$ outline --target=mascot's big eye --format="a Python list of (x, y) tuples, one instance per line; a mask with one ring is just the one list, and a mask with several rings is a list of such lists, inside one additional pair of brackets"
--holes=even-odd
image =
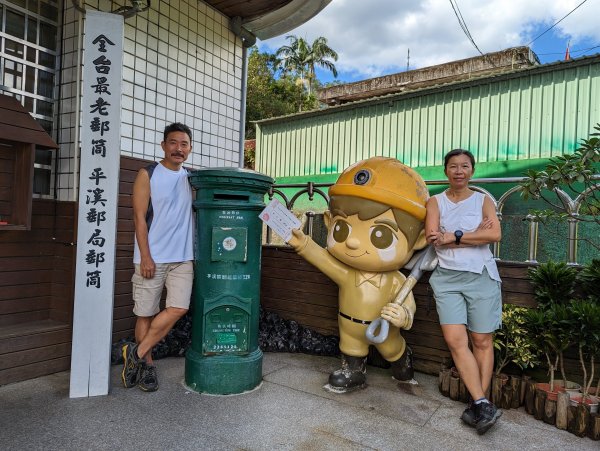
[(371, 229), (370, 239), (373, 246), (379, 249), (386, 249), (388, 248), (397, 242), (397, 238), (391, 229), (383, 225), (377, 225)]
[(349, 224), (341, 220), (339, 220), (334, 223), (332, 235), (336, 242), (342, 243), (347, 239), (350, 233), (351, 228), (350, 228)]

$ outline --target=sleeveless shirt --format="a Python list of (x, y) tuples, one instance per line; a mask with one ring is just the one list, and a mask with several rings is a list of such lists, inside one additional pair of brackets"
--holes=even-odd
[[(440, 225), (444, 231), (451, 233), (459, 229), (465, 232), (475, 231), (483, 220), (483, 206), (485, 195), (479, 192), (475, 192), (468, 198), (455, 203), (448, 198), (445, 191), (434, 196), (437, 201), (440, 217)], [(472, 272), (482, 274), (484, 266), (493, 280), (501, 281), (496, 264), (488, 244), (455, 248), (435, 247), (440, 267), (453, 270)]]
[[(188, 171), (182, 167), (177, 171), (173, 171), (158, 163), (153, 171), (149, 171), (150, 179), (150, 203), (149, 208), (152, 212), (152, 219), (148, 223), (148, 239), (151, 256), (155, 263), (173, 263), (193, 260), (193, 244), (194, 240), (193, 231), (192, 192), (188, 179)], [(139, 264), (141, 259), (136, 236), (134, 250), (134, 263)]]

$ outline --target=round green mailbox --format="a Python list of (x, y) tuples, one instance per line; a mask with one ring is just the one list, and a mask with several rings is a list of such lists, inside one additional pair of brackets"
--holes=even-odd
[(233, 394), (255, 389), (262, 380), (262, 352), (258, 345), (261, 246), (262, 222), (257, 215), (265, 208), (264, 196), (275, 181), (269, 177), (253, 171), (233, 168), (195, 170), (190, 176), (191, 185), (197, 190), (194, 205), (196, 216), (196, 240), (194, 288), (192, 303), (192, 343), (186, 354), (185, 369), (185, 383), (194, 391), (215, 394)]

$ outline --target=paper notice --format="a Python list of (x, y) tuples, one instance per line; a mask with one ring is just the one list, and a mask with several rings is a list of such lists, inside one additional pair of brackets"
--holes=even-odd
[(287, 208), (276, 199), (273, 199), (259, 215), (259, 218), (278, 235), (287, 242), (292, 237), (292, 229), (296, 229), (300, 227), (301, 223), (299, 219), (294, 216)]

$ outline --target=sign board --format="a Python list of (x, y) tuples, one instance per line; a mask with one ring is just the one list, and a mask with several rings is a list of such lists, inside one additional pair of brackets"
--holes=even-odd
[(124, 22), (123, 16), (109, 13), (86, 11), (85, 22), (84, 53), (80, 155), (78, 225), (70, 388), (70, 397), (83, 397), (108, 394), (109, 385), (115, 265), (120, 157), (120, 139)]

